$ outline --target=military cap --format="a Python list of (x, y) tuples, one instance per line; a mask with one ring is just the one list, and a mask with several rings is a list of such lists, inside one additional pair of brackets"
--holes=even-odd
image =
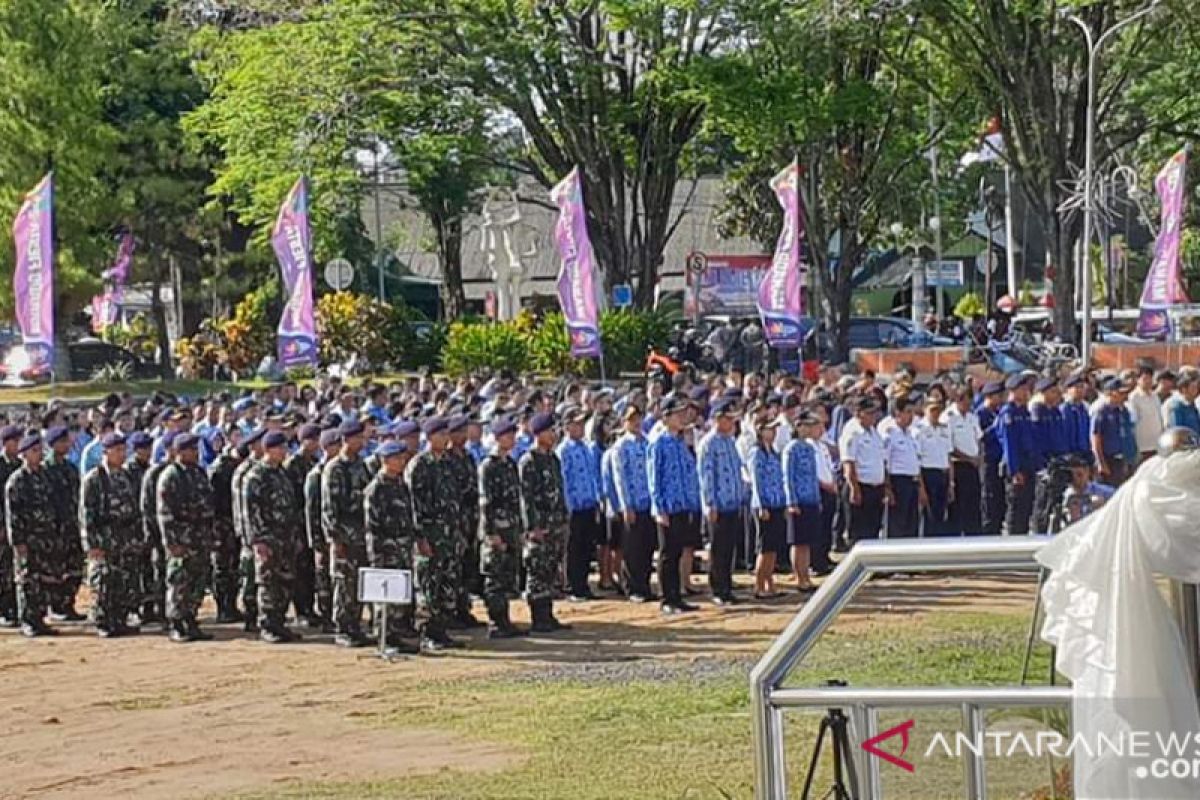
[(1072, 374), (1065, 379), (1063, 383), (1064, 388), (1068, 388), (1085, 383), (1085, 379), (1082, 375), (1076, 374)]
[(425, 435), (430, 435), (446, 431), (447, 427), (447, 421), (444, 417), (434, 416), (426, 419), (422, 424), (422, 430)]
[(695, 386), (689, 393), (689, 400), (696, 403), (705, 404), (708, 402), (710, 393), (707, 387), (703, 386)]
[(1052, 377), (1045, 377), (1038, 380), (1035, 385), (1035, 390), (1038, 392), (1044, 392), (1057, 386), (1057, 380)]
[(712, 405), (710, 415), (711, 417), (728, 416), (736, 416), (737, 412), (737, 402), (731, 398), (720, 398)]
[(451, 433), (463, 430), (467, 427), (469, 420), (468, 416), (460, 413), (449, 417), (446, 422), (446, 430)]
[(319, 443), (321, 448), (328, 448), (341, 443), (342, 438), (340, 432), (336, 429), (331, 428), (320, 432)]
[(411, 420), (403, 419), (394, 423), (394, 435), (399, 438), (403, 438), (414, 435), (419, 434), (421, 429), (417, 423)]
[(199, 437), (191, 433), (181, 433), (174, 438), (174, 448), (179, 451), (197, 448), (199, 443)]
[(982, 389), (982, 395), (986, 397), (1002, 393), (1004, 388), (1002, 383), (997, 381), (985, 383)]
[(45, 438), (45, 445), (52, 446), (68, 436), (68, 429), (63, 426), (56, 426), (46, 431)]
[(663, 417), (686, 410), (687, 403), (673, 394), (665, 397), (660, 407), (660, 412)]
[(30, 434), (23, 437), (18, 447), (18, 454), (22, 454), (42, 445), (42, 440), (40, 436), (36, 434)]
[(263, 438), (263, 444), (264, 448), (270, 448), (286, 446), (288, 439), (286, 434), (280, 431), (274, 431), (266, 434)]
[(363, 424), (356, 420), (348, 420), (341, 423), (339, 427), (339, 432), (344, 439), (363, 434), (365, 429)]
[(857, 405), (857, 412), (861, 413), (863, 412), (876, 411), (880, 410), (880, 405), (875, 399), (867, 397), (869, 398), (863, 398)]
[(1020, 373), (1009, 376), (1006, 380), (1004, 385), (1006, 389), (1011, 391), (1026, 385), (1030, 380), (1029, 376)]
[(19, 426), (13, 425), (9, 425), (0, 429), (0, 442), (6, 442), (14, 439), (19, 440), (22, 438), (23, 432)]
[(406, 443), (397, 441), (393, 441), (385, 443), (378, 448), (376, 454), (381, 460), (400, 455), (408, 451), (408, 447)]
[(113, 432), (105, 435), (101, 441), (101, 446), (105, 450), (120, 446), (124, 446), (126, 443), (126, 439), (122, 434)]
[(534, 415), (530, 422), (530, 430), (533, 435), (537, 435), (553, 428), (555, 424), (555, 418), (553, 414), (543, 412)]
[(506, 434), (515, 432), (517, 429), (517, 425), (510, 417), (498, 417), (491, 422), (489, 429), (493, 436), (498, 437)]
[(1105, 380), (1102, 385), (1102, 390), (1106, 392), (1117, 391), (1124, 389), (1124, 385), (1120, 378), (1113, 376), (1115, 377), (1110, 377)]
[(242, 440), (242, 444), (249, 446), (257, 442), (263, 438), (267, 432), (264, 427), (258, 426)]
[(301, 441), (318, 440), (321, 433), (320, 428), (316, 425), (311, 423), (307, 423), (299, 427), (297, 434), (297, 439)]

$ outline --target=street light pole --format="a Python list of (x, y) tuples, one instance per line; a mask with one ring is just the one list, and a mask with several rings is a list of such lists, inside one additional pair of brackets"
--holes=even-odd
[(1160, 0), (1153, 0), (1149, 5), (1105, 31), (1096, 40), (1089, 25), (1075, 14), (1066, 14), (1065, 18), (1077, 25), (1083, 32), (1088, 50), (1086, 127), (1085, 140), (1085, 164), (1083, 180), (1084, 201), (1083, 206), (1084, 214), (1082, 240), (1082, 331), (1081, 354), (1084, 367), (1090, 363), (1092, 347), (1092, 274), (1090, 260), (1090, 250), (1094, 205), (1093, 185), (1094, 177), (1094, 142), (1096, 89), (1095, 82), (1096, 66), (1100, 50), (1106, 41), (1123, 28), (1154, 11), (1158, 6)]

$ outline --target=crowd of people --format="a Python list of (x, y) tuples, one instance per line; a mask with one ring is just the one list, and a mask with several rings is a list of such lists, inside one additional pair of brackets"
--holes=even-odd
[[(783, 595), (782, 572), (802, 597), (835, 565), (832, 554), (862, 539), (1051, 531), (1096, 508), (1152, 453), (1164, 426), (1188, 426), (1200, 434), (1200, 373), (1141, 370), (1101, 378), (1084, 371), (1060, 377), (1017, 374), (991, 381), (944, 373), (921, 387), (905, 372), (883, 387), (872, 374), (825, 366), (816, 381), (732, 369), (605, 388), (562, 380), (553, 386), (506, 374), (454, 381), (430, 375), (359, 389), (325, 376), (302, 388), (289, 381), (258, 391), (193, 399), (157, 394), (144, 402), (112, 394), (95, 408), (72, 409), (57, 401), (0, 419), (7, 546), (0, 552), (0, 622), (33, 638), (56, 633), (49, 621), (84, 620), (76, 606), (83, 581), (91, 588), (87, 617), (102, 637), (124, 636), (158, 622), (177, 643), (211, 638), (197, 623), (201, 601), (211, 593), (218, 623), (239, 623), (271, 644), (300, 639), (288, 621), (332, 634), (340, 646), (369, 644), (356, 584), (362, 566), (415, 570), (416, 604), (390, 617), (384, 637), (399, 650), (434, 652), (462, 645), (449, 631), (487, 625), (489, 638), (528, 634), (510, 619), (510, 602), (521, 596), (529, 605), (532, 632), (551, 633), (564, 627), (553, 613), (555, 600), (658, 602), (663, 615), (685, 614), (704, 593), (718, 607), (740, 602), (733, 577), (740, 567), (752, 569), (754, 599)], [(707, 554), (707, 588), (693, 575), (700, 554)], [(472, 598), (481, 598), (489, 622), (475, 619)]]

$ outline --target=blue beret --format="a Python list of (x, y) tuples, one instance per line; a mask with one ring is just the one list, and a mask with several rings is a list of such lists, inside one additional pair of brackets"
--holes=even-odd
[(434, 416), (427, 419), (422, 423), (422, 431), (427, 435), (445, 431), (447, 428), (447, 422), (446, 418)]
[(22, 454), (42, 445), (42, 440), (40, 436), (36, 434), (31, 434), (23, 437), (18, 447), (18, 453)]
[(394, 424), (395, 437), (402, 438), (420, 434), (420, 426), (415, 422), (411, 420), (400, 420)]
[(356, 420), (347, 420), (340, 425), (339, 432), (344, 439), (363, 434), (365, 429), (362, 423)]
[(1004, 387), (1000, 382), (994, 381), (985, 384), (982, 389), (982, 394), (984, 397), (1001, 393)]
[(270, 448), (286, 446), (288, 441), (287, 435), (280, 431), (273, 431), (263, 436), (263, 444), (264, 448)]
[(9, 425), (0, 429), (0, 442), (6, 442), (13, 439), (20, 440), (23, 434), (23, 430), (19, 426), (13, 425)]
[(457, 414), (448, 418), (446, 428), (448, 432), (456, 432), (465, 429), (468, 423), (468, 417), (464, 414)]
[(1006, 380), (1004, 385), (1006, 389), (1013, 390), (1022, 386), (1029, 382), (1029, 377), (1019, 373), (1009, 376)]
[(1110, 377), (1103, 382), (1102, 387), (1103, 391), (1109, 392), (1110, 391), (1116, 391), (1123, 388), (1123, 384), (1119, 377)]
[(402, 442), (393, 441), (382, 444), (377, 450), (376, 454), (380, 459), (384, 459), (402, 454), (408, 451), (408, 445)]
[(530, 430), (533, 435), (537, 435), (553, 428), (555, 423), (555, 419), (553, 414), (543, 412), (534, 415), (530, 421)]
[(1044, 392), (1056, 386), (1057, 386), (1057, 379), (1050, 377), (1044, 377), (1035, 383), (1035, 391), (1040, 392)]
[(321, 431), (319, 441), (320, 447), (327, 448), (340, 444), (342, 439), (340, 432), (336, 429), (329, 429)]
[(515, 432), (517, 429), (517, 425), (515, 421), (507, 417), (501, 417), (492, 421), (490, 428), (492, 435), (496, 437), (502, 436), (506, 434)]
[(52, 446), (68, 436), (68, 429), (63, 426), (56, 426), (46, 431), (45, 436), (45, 445)]
[(297, 434), (298, 441), (318, 440), (321, 433), (320, 427), (312, 423), (307, 423), (299, 427)]
[(242, 444), (248, 446), (253, 444), (259, 441), (266, 435), (267, 431), (265, 427), (260, 426), (256, 428), (242, 440)]
[(703, 403), (707, 403), (710, 394), (708, 388), (705, 386), (697, 386), (692, 389), (689, 394), (689, 399), (695, 402)]
[(199, 437), (194, 434), (188, 433), (181, 433), (174, 438), (174, 448), (178, 451), (197, 448), (199, 443)]
[(102, 448), (106, 450), (112, 448), (126, 445), (126, 439), (122, 434), (113, 432), (105, 435), (101, 441)]

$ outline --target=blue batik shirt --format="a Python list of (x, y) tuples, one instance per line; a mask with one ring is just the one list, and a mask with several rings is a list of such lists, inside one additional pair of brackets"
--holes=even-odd
[(81, 464), (83, 452), (88, 445), (95, 439), (85, 431), (80, 431), (75, 437), (66, 457), (67, 460), (79, 468)]
[(616, 502), (615, 509), (620, 512), (631, 511), (643, 514), (651, 509), (651, 500), (648, 477), (647, 455), (648, 445), (645, 437), (624, 433), (608, 451), (613, 454), (613, 474)]
[(741, 509), (744, 497), (744, 486), (741, 473), (742, 463), (733, 436), (712, 431), (708, 434), (697, 449), (701, 452), (699, 476), (703, 509), (705, 513), (715, 512), (722, 513), (736, 512)]
[(557, 449), (557, 454), (560, 461), (564, 485), (565, 498), (568, 511), (572, 513), (590, 511), (594, 510), (599, 504), (600, 492), (600, 482), (594, 457), (588, 444), (582, 440), (568, 439), (561, 443)]
[(798, 438), (792, 440), (785, 449), (782, 460), (785, 495), (788, 506), (810, 507), (820, 505), (820, 493), (815, 452), (807, 440)]
[(98, 465), (103, 461), (103, 447), (99, 438), (92, 440), (83, 450), (79, 466), (81, 473), (85, 475)]
[(647, 466), (652, 512), (655, 516), (685, 513), (698, 513), (701, 509), (700, 492), (695, 458), (682, 436), (665, 430), (651, 441), (647, 449)]
[(773, 448), (765, 449), (757, 444), (750, 452), (749, 461), (749, 469), (751, 480), (751, 508), (756, 511), (781, 509), (788, 505), (784, 483), (782, 458)]
[(472, 458), (476, 465), (480, 464), (485, 460), (489, 453), (487, 449), (480, 440), (466, 442), (465, 448)]
[(1040, 454), (1035, 435), (1033, 421), (1027, 407), (1010, 402), (1001, 407), (996, 426), (997, 433), (1008, 475), (1012, 476), (1021, 473), (1030, 478), (1037, 470)]

